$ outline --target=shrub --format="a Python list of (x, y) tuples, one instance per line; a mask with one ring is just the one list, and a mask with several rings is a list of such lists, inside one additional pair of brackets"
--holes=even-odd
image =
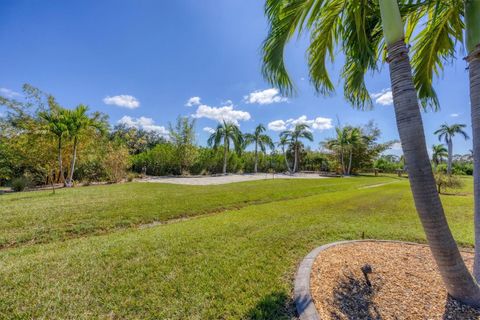
[(445, 174), (442, 172), (436, 172), (435, 177), (438, 193), (442, 193), (442, 191), (446, 191), (448, 189), (459, 189), (463, 186), (463, 182), (462, 181), (458, 176)]
[(127, 175), (127, 182), (132, 182), (133, 180), (136, 176), (137, 175), (131, 172), (130, 171)]
[(30, 184), (30, 182), (28, 178), (23, 176), (22, 177), (14, 178), (12, 181), (11, 185), (12, 189), (16, 192), (20, 192), (25, 190)]

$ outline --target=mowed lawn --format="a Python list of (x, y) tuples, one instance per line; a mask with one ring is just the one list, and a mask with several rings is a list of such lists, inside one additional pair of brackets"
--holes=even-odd
[[(133, 183), (129, 184), (62, 190), (52, 197), (46, 191), (0, 196), (1, 216), (0, 228), (4, 241), (16, 247), (0, 249), (0, 318), (94, 319), (290, 319), (294, 314), (291, 299), (294, 273), (298, 264), (309, 251), (318, 245), (339, 240), (361, 238), (395, 239), (423, 242), (425, 238), (415, 212), (407, 180), (388, 177), (360, 177), (343, 179), (258, 181), (219, 186), (198, 187)], [(471, 246), (473, 242), (473, 205), (471, 179), (465, 179), (466, 185), (461, 194), (441, 196), (453, 231), (461, 246)], [(169, 224), (139, 227), (144, 223), (194, 215), (198, 218), (181, 220)]]

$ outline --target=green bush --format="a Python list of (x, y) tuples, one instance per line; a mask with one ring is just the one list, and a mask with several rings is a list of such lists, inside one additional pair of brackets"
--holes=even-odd
[(442, 191), (444, 192), (448, 189), (452, 190), (457, 189), (459, 189), (463, 187), (463, 183), (461, 179), (458, 176), (454, 175), (448, 175), (442, 172), (439, 172), (435, 173), (435, 179), (438, 193), (442, 193)]
[(22, 176), (23, 177), (14, 178), (11, 183), (12, 190), (16, 192), (20, 192), (25, 190), (30, 184), (30, 180), (26, 177)]

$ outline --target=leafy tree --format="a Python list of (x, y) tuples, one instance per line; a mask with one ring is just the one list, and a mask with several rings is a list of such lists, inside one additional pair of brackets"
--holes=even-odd
[[(329, 76), (326, 64), (327, 58), (334, 59), (337, 45), (345, 55), (345, 62), (342, 73), (345, 97), (354, 107), (363, 108), (372, 106), (371, 98), (365, 84), (364, 75), (369, 70), (378, 71), (378, 58), (382, 56), (382, 49), (386, 46), (387, 60), (389, 67), (395, 114), (405, 159), (408, 166), (410, 183), (417, 211), (421, 220), (432, 252), (443, 280), (450, 295), (454, 298), (467, 303), (480, 305), (480, 288), (467, 269), (449, 228), (437, 190), (425, 141), (423, 124), (406, 44), (402, 16), (406, 18), (419, 9), (414, 6), (403, 6), (413, 1), (381, 0), (376, 1), (312, 0), (266, 0), (266, 14), (270, 24), (269, 33), (263, 45), (263, 73), (266, 79), (286, 94), (294, 92), (294, 87), (286, 68), (284, 60), (284, 52), (286, 45), (293, 35), (306, 29), (311, 30), (311, 39), (308, 51), (308, 59), (311, 81), (319, 94), (327, 94), (333, 92), (335, 87)], [(412, 33), (408, 30), (407, 37)]]
[(227, 158), (230, 146), (232, 142), (237, 153), (240, 153), (241, 148), (243, 144), (243, 136), (239, 128), (236, 124), (224, 121), (216, 127), (214, 134), (212, 133), (208, 140), (208, 145), (213, 147), (215, 150), (223, 141), (223, 151), (224, 155), (223, 162), (223, 168), (222, 173), (226, 175), (227, 169)]
[(313, 142), (313, 135), (308, 124), (298, 124), (291, 130), (287, 130), (283, 131), (280, 135), (285, 137), (289, 140), (294, 153), (294, 160), (293, 171), (294, 173), (298, 171), (299, 163), (299, 153), (301, 146), (301, 139), (306, 139)]
[(175, 125), (169, 124), (169, 131), (170, 139), (175, 146), (176, 150), (177, 158), (179, 162), (179, 170), (181, 174), (187, 172), (193, 163), (196, 155), (195, 138), (195, 119), (189, 120), (189, 117), (178, 117)]
[(443, 161), (443, 158), (448, 156), (447, 150), (443, 144), (439, 144), (437, 145), (433, 145), (432, 148), (432, 161), (434, 165), (434, 169), (436, 170), (438, 165)]
[(452, 161), (453, 147), (453, 143), (452, 138), (457, 134), (462, 135), (465, 139), (469, 139), (467, 133), (463, 129), (467, 126), (464, 124), (454, 124), (449, 126), (448, 124), (442, 124), (439, 129), (434, 132), (435, 135), (438, 135), (439, 140), (445, 139), (444, 140), (448, 147), (448, 155), (447, 174), (451, 174), (452, 170)]
[(246, 145), (254, 144), (255, 161), (254, 168), (254, 173), (258, 173), (258, 147), (264, 153), (266, 153), (266, 148), (274, 149), (273, 143), (270, 137), (263, 133), (266, 129), (263, 124), (259, 124), (255, 129), (254, 133), (248, 133), (244, 135), (244, 140)]
[(129, 150), (129, 154), (134, 155), (144, 152), (153, 148), (157, 145), (166, 142), (165, 138), (155, 131), (148, 131), (141, 129), (130, 127), (124, 124), (116, 124), (110, 134), (112, 140), (116, 140), (120, 141), (127, 146)]

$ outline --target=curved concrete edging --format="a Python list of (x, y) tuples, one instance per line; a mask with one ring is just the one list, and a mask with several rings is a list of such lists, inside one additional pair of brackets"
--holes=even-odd
[(407, 242), (391, 240), (376, 240), (372, 239), (370, 240), (364, 239), (366, 240), (354, 240), (334, 242), (318, 247), (313, 250), (304, 258), (299, 267), (295, 278), (294, 289), (294, 301), (298, 315), (300, 320), (320, 320), (320, 317), (315, 306), (310, 290), (310, 282), (312, 267), (318, 255), (323, 251), (332, 247), (339, 245), (349, 244), (363, 242), (381, 242), (398, 243), (410, 245), (415, 245), (428, 246), (427, 244), (423, 244), (411, 242)]

